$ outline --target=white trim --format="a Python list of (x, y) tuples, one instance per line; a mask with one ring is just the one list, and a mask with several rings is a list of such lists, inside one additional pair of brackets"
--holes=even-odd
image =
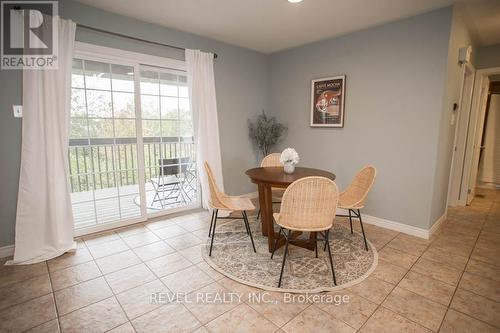
[(429, 230), (429, 237), (430, 237), (439, 230), (446, 220), (447, 218), (447, 213), (446, 211), (443, 215), (436, 220)]
[[(391, 230), (401, 232), (410, 235), (415, 236), (420, 238), (429, 239), (429, 230), (397, 222), (373, 216), (367, 215), (362, 213), (363, 222)], [(337, 214), (345, 215), (349, 214), (347, 210), (341, 209), (337, 209)], [(353, 219), (356, 221), (358, 219)]]
[[(184, 61), (139, 53), (127, 51), (119, 49), (106, 47), (88, 43), (80, 42), (75, 42), (75, 50), (74, 57), (83, 56), (95, 58), (102, 56), (102, 59), (108, 62), (113, 61), (120, 63), (126, 62), (131, 63), (136, 63), (143, 65), (155, 66), (179, 70), (186, 71), (186, 66)], [(119, 55), (117, 55), (117, 51), (119, 51)]]
[(14, 245), (7, 245), (9, 246), (0, 247), (0, 258), (4, 258), (8, 257), (13, 256), (14, 252)]

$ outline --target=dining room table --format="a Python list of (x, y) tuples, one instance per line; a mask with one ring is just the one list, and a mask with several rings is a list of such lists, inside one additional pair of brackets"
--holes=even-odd
[[(334, 181), (336, 176), (331, 172), (319, 169), (303, 167), (296, 167), (294, 172), (290, 174), (284, 172), (284, 167), (257, 167), (248, 170), (244, 173), (250, 178), (251, 182), (256, 184), (258, 188), (259, 203), (261, 212), (261, 219), (262, 233), (268, 240), (268, 246), (269, 252), (272, 252), (276, 239), (278, 239), (277, 248), (285, 244), (285, 239), (278, 234), (274, 229), (273, 206), (273, 199), (272, 188), (281, 188), (285, 189), (295, 181), (305, 177), (316, 176), (325, 177)], [(297, 246), (311, 250), (314, 250), (316, 246), (316, 234), (311, 232), (308, 239), (301, 237), (302, 232), (294, 232), (290, 243)]]

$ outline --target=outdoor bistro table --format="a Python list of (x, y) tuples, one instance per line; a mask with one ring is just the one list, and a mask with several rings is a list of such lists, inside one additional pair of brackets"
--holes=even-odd
[[(250, 178), (252, 182), (258, 185), (259, 201), (261, 212), (262, 230), (262, 234), (268, 238), (268, 244), (269, 252), (272, 252), (275, 240), (279, 236), (274, 230), (272, 198), (271, 187), (280, 188), (285, 188), (295, 181), (302, 178), (312, 176), (320, 176), (335, 180), (336, 176), (332, 173), (323, 170), (310, 168), (296, 167), (293, 174), (286, 174), (282, 167), (259, 167), (247, 170), (246, 173)], [(315, 233), (311, 233), (309, 239), (296, 239), (302, 232), (293, 232), (293, 239), (290, 243), (307, 249), (314, 250), (316, 244), (314, 240), (315, 238)], [(284, 244), (284, 237), (278, 242), (278, 247)]]

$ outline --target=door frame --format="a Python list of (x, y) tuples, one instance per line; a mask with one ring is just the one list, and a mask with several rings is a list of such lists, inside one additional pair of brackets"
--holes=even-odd
[[(474, 197), (478, 173), (480, 152), (482, 136), (484, 131), (484, 127), (486, 112), (486, 102), (489, 90), (489, 80), (488, 76), (498, 74), (500, 74), (500, 67), (494, 67), (492, 68), (481, 69), (476, 71), (476, 82), (474, 87), (473, 114), (474, 117), (471, 116), (472, 133), (467, 143), (469, 152), (470, 152), (465, 161), (465, 170), (469, 172), (466, 174), (467, 178), (465, 183), (468, 187), (467, 204), (471, 203)], [(487, 82), (486, 91), (482, 91), (485, 82)]]
[[(465, 198), (460, 194), (462, 194), (464, 167), (467, 145), (467, 136), (469, 129), (470, 115), (473, 99), (475, 79), (475, 69), (473, 65), (468, 63), (462, 65), (462, 76), (460, 90), (458, 111), (456, 113), (456, 117), (455, 130), (452, 155), (452, 161), (450, 169), (450, 176), (448, 190), (447, 206), (465, 205)], [(466, 76), (468, 72), (470, 72), (472, 83), (470, 92), (466, 91), (465, 92)], [(467, 95), (470, 101), (467, 105), (463, 105), (463, 100)], [(462, 142), (460, 142), (462, 138), (466, 139)]]
[[(186, 71), (186, 65), (184, 61), (144, 54), (82, 42), (75, 42), (75, 45), (73, 57), (134, 67), (134, 87), (136, 119), (137, 151), (137, 158), (138, 168), (140, 199), (144, 203), (146, 199), (144, 173), (144, 151), (142, 131), (142, 124), (140, 96), (140, 70), (141, 66), (147, 66), (184, 71)], [(140, 208), (142, 212), (140, 216), (108, 223), (76, 229), (74, 231), (74, 237), (78, 237), (93, 233), (104, 231), (147, 221), (149, 219), (168, 215), (190, 210), (196, 209), (201, 207), (201, 196), (199, 182), (198, 180), (197, 189), (197, 198), (196, 202), (182, 207), (178, 207), (147, 214), (147, 209), (146, 205), (141, 204)]]

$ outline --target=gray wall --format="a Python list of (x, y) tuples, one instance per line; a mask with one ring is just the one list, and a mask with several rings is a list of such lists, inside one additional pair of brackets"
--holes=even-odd
[(446, 81), (441, 114), (439, 134), (437, 145), (435, 173), (433, 188), (432, 205), (430, 216), (429, 227), (439, 219), (446, 211), (450, 171), (453, 153), (454, 138), (456, 123), (451, 125), (452, 110), (454, 103), (460, 104), (460, 93), (463, 75), (463, 70), (458, 60), (459, 49), (470, 45), (473, 46), (473, 41), (460, 13), (458, 10), (454, 10), (453, 15), (449, 40), (447, 63)]
[(475, 64), (477, 69), (480, 69), (496, 67), (500, 67), (500, 44), (495, 44), (497, 45), (493, 45), (479, 48), (477, 51)]
[[(313, 166), (330, 170), (336, 173), (338, 187), (345, 188), (356, 172), (366, 164), (374, 164), (378, 170), (377, 180), (368, 200), (366, 210), (367, 214), (427, 229), (429, 225), (439, 130), (447, 68), (448, 42), (452, 16), (451, 7), (340, 37), (273, 54), (269, 66), (269, 102), (271, 111), (289, 125), (288, 138), (283, 145), (296, 148), (301, 157), (300, 166)], [(345, 125), (343, 129), (322, 129), (309, 127), (310, 98), (311, 79), (332, 76), (346, 73)]]
[[(218, 53), (219, 57), (215, 63), (215, 73), (221, 145), (223, 163), (224, 185), (229, 193), (247, 193), (255, 190), (243, 171), (254, 166), (257, 160), (247, 137), (247, 118), (252, 117), (266, 107), (267, 93), (267, 57), (260, 53), (222, 43), (198, 36), (154, 25), (100, 10), (72, 1), (64, 1), (60, 3), (60, 15), (79, 23), (129, 35), (190, 48), (195, 48)], [(22, 104), (22, 77), (20, 71), (0, 71), (1, 88), (0, 93), (0, 156), (2, 156), (0, 178), (0, 247), (14, 243), (14, 235), (20, 159), (21, 133), (21, 120), (12, 117), (12, 104)], [(115, 48), (161, 56), (183, 59), (183, 52), (92, 32), (78, 28), (76, 40)]]

